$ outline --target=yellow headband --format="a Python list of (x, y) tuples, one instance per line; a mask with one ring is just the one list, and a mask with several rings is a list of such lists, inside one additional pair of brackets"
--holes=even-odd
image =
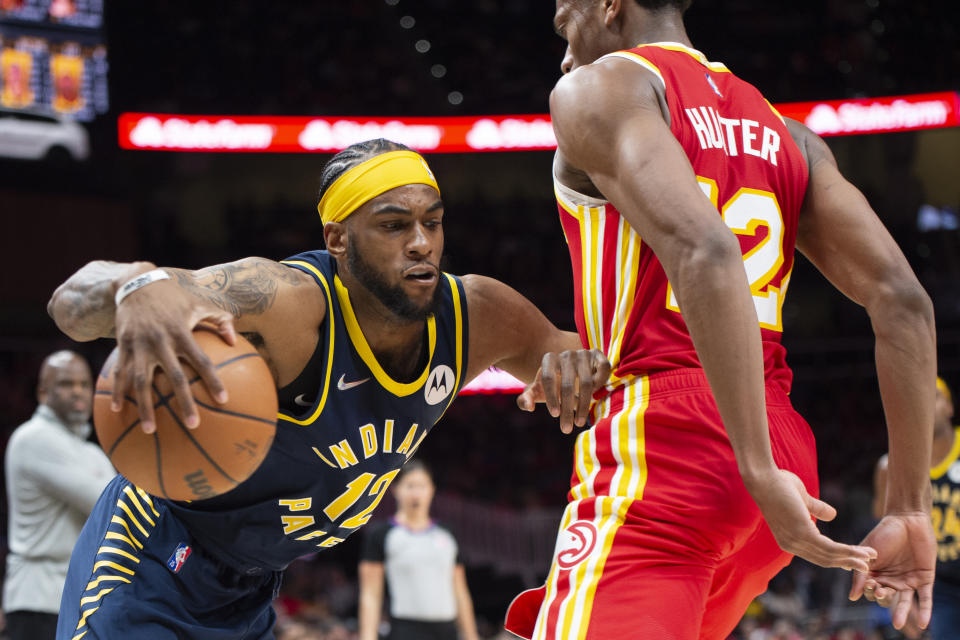
[(318, 211), (324, 224), (344, 220), (366, 202), (379, 195), (394, 188), (410, 184), (427, 184), (439, 191), (435, 178), (422, 156), (412, 151), (401, 150), (380, 154), (352, 168), (335, 180), (318, 203)]
[(950, 390), (945, 380), (940, 377), (937, 377), (936, 384), (937, 389), (945, 396), (948, 402), (952, 402), (952, 398)]

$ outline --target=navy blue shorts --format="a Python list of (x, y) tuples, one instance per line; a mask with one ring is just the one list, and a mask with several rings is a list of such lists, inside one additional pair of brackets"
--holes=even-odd
[(164, 505), (118, 475), (105, 489), (82, 531), (72, 555), (62, 598), (56, 640), (185, 640), (272, 640), (275, 618), (272, 603), (280, 584), (281, 573), (272, 571), (252, 569), (241, 572), (216, 559), (200, 547), (182, 524)]
[(930, 636), (932, 640), (949, 640), (957, 638), (960, 633), (960, 587), (940, 580), (934, 582), (933, 611), (930, 626)]

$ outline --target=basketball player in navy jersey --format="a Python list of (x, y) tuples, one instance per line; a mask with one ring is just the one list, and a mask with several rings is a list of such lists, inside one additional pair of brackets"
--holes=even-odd
[(585, 422), (591, 394), (609, 377), (609, 364), (599, 352), (582, 350), (576, 334), (559, 331), (532, 304), (508, 286), (483, 276), (457, 277), (441, 272), (444, 208), (434, 176), (421, 156), (385, 139), (354, 145), (333, 158), (324, 169), (319, 205), (327, 250), (306, 252), (280, 263), (257, 257), (198, 270), (158, 269), (152, 264), (91, 262), (56, 290), (48, 308), (61, 330), (78, 341), (116, 335), (120, 352), (114, 401), (119, 406), (126, 393), (136, 399), (145, 432), (156, 429), (149, 387), (157, 367), (171, 378), (188, 427), (202, 429), (178, 357), (190, 363), (221, 403), (228, 393), (190, 333), (199, 322), (212, 323), (229, 343), (239, 330), (255, 344), (273, 373), (281, 402), (276, 437), (266, 460), (253, 476), (226, 494), (202, 501), (179, 503), (150, 496), (119, 477), (105, 490), (74, 551), (61, 608), (58, 638), (159, 640), (176, 637), (209, 640), (272, 638), (272, 602), (282, 569), (299, 556), (334, 546), (365, 524), (397, 474), (467, 381), (494, 364), (531, 383), (517, 401), (526, 411), (543, 400), (566, 432)]

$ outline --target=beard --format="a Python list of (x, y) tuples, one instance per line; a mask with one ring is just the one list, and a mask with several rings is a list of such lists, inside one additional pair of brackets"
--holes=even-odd
[(355, 244), (351, 242), (347, 252), (347, 265), (352, 275), (382, 303), (388, 309), (401, 320), (410, 322), (423, 321), (434, 314), (439, 305), (441, 294), (439, 277), (432, 296), (426, 303), (418, 304), (407, 295), (401, 286), (388, 284), (375, 267), (364, 259)]
[(90, 418), (90, 411), (83, 409), (81, 410), (69, 410), (64, 412), (63, 418), (66, 423), (71, 426), (80, 426), (89, 422)]

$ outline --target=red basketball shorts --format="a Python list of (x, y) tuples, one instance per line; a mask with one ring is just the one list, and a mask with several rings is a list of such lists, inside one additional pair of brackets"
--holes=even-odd
[[(507, 629), (517, 635), (538, 640), (610, 640), (614, 639), (725, 640), (753, 598), (765, 590), (768, 582), (792, 557), (780, 550), (739, 475), (736, 461), (705, 377), (700, 369), (683, 369), (635, 378), (593, 406), (593, 426), (578, 436), (569, 502), (562, 520), (553, 562), (545, 586), (517, 596), (507, 615)], [(815, 442), (809, 426), (793, 409), (784, 390), (768, 384), (766, 399), (773, 454), (778, 466), (798, 474), (811, 495), (818, 495)]]

